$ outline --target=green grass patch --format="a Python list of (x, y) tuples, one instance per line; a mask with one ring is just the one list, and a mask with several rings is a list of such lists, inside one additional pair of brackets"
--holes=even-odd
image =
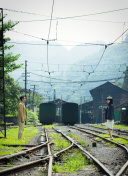
[(106, 129), (106, 126), (104, 126), (100, 124), (93, 124), (90, 126), (94, 126), (94, 127)]
[[(121, 143), (125, 145), (127, 145), (128, 144), (128, 140), (122, 138), (116, 137), (118, 138), (113, 138), (113, 141), (117, 143)], [(106, 138), (110, 138), (110, 135), (108, 134), (101, 134), (99, 135)]]
[(40, 135), (38, 131), (37, 127), (28, 127), (24, 128), (23, 136), (23, 140), (18, 140), (18, 132), (19, 128), (8, 129), (6, 132), (7, 133), (7, 137), (5, 138), (1, 138), (0, 141), (0, 155), (5, 155), (12, 154), (16, 152), (18, 152), (24, 147), (11, 147), (1, 145), (3, 144), (25, 144), (29, 143), (34, 136), (38, 136)]
[(62, 161), (61, 163), (55, 162), (55, 166), (54, 164), (53, 169), (54, 172), (65, 173), (73, 173), (81, 169), (83, 169), (89, 165), (89, 160), (87, 159), (86, 158), (79, 149), (71, 149), (67, 154), (63, 154), (62, 157)]
[(82, 146), (88, 146), (88, 143), (78, 136), (73, 134), (69, 134), (70, 137), (81, 143)]
[(128, 125), (122, 124), (117, 124), (119, 125), (114, 125), (114, 128), (125, 129), (123, 130), (128, 130)]
[(56, 126), (54, 125), (42, 125), (43, 129), (44, 127), (47, 128), (54, 128)]
[(66, 148), (72, 144), (66, 139), (61, 137), (63, 136), (59, 133), (60, 134), (51, 134), (50, 136), (54, 139), (55, 147), (55, 151), (54, 152), (58, 151), (56, 150), (62, 150), (60, 149)]
[[(114, 125), (113, 128), (117, 128), (121, 129), (128, 130), (128, 125), (122, 124), (117, 124), (119, 125)], [(106, 129), (106, 126), (104, 126), (100, 124), (93, 124), (90, 126), (94, 126), (94, 127)]]
[[(108, 142), (107, 142), (103, 145), (108, 145), (112, 147), (116, 147), (116, 145), (112, 143)], [(103, 139), (99, 137), (97, 137), (95, 138), (102, 141)]]

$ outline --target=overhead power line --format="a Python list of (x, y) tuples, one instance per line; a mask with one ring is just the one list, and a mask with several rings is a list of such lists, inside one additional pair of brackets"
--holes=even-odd
[[(91, 16), (100, 15), (104, 14), (117, 12), (121, 11), (128, 10), (128, 8), (121, 8), (123, 9), (118, 9), (106, 11), (93, 13), (89, 14), (79, 15), (74, 16), (60, 17), (53, 18), (52, 20), (60, 20), (71, 19), (84, 17)], [(51, 21), (51, 17), (50, 19), (38, 20), (34, 20), (22, 21), (18, 21), (21, 22), (31, 22), (46, 21)], [(10, 9), (6, 9), (4, 10), (8, 10)], [(20, 10), (19, 12), (21, 13)], [(17, 22), (16, 20), (15, 22)], [(11, 12), (11, 9), (10, 10)]]
[(3, 10), (14, 12), (27, 14), (32, 15), (40, 16), (49, 17), (49, 16), (35, 13), (22, 11), (11, 9), (3, 8)]

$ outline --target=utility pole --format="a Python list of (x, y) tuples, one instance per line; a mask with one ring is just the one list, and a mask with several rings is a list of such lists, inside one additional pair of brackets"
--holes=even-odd
[(30, 88), (29, 90), (29, 110), (30, 108)]
[(56, 99), (56, 90), (54, 88), (54, 103)]
[(103, 91), (102, 93), (102, 124), (103, 122)]
[(2, 135), (3, 133), (5, 138), (6, 136), (6, 125), (5, 110), (5, 73), (4, 69), (5, 65), (4, 58), (4, 39), (3, 35), (4, 37), (3, 32), (4, 32), (3, 23), (3, 10), (4, 9), (0, 8), (0, 17), (1, 15), (0, 24), (1, 28), (0, 33), (0, 48), (1, 46), (0, 53), (1, 58), (0, 61), (0, 84), (1, 82), (0, 87), (0, 123), (1, 121), (0, 126), (4, 127), (4, 128), (3, 132), (2, 130), (0, 130), (2, 133)]
[[(25, 96), (26, 98), (27, 85), (27, 60), (25, 60)], [(25, 101), (25, 105), (26, 107), (26, 103)]]
[(33, 96), (32, 105), (34, 105), (34, 100), (35, 88), (37, 85), (32, 85), (30, 86), (34, 86), (33, 89)]

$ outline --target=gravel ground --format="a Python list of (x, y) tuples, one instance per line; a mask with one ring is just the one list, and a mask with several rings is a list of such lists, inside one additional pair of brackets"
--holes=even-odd
[[(64, 128), (55, 127), (58, 129), (60, 129), (60, 130), (68, 135), (69, 133), (72, 133), (79, 136), (80, 137), (85, 141), (88, 142), (89, 146), (90, 147), (86, 147), (86, 151), (87, 150), (109, 169), (113, 174), (117, 173), (121, 167), (128, 159), (128, 158), (125, 151), (122, 149), (118, 147), (111, 147), (110, 145), (106, 145), (104, 144), (106, 143), (96, 142), (94, 137), (93, 136), (79, 131), (74, 129), (72, 129), (66, 126), (62, 127)], [(92, 144), (95, 140), (97, 147), (92, 147)], [(70, 132), (69, 131), (70, 129)]]

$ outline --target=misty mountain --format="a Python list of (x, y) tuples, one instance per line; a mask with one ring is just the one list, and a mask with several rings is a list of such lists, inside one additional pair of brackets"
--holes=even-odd
[[(48, 75), (47, 54), (47, 47), (46, 42), (41, 42), (33, 41), (28, 44), (17, 44), (20, 43), (26, 43), (26, 41), (15, 41), (14, 46), (11, 50), (14, 54), (21, 54), (21, 56), (17, 62), (18, 63), (24, 63), (26, 59), (28, 61), (27, 66), (28, 72), (30, 72), (28, 80), (28, 88), (30, 88), (30, 85), (36, 84), (39, 85), (38, 91), (44, 95), (44, 91), (50, 91), (49, 96), (52, 96), (53, 92), (51, 89), (50, 84), (44, 82), (50, 82), (49, 75), (55, 79), (51, 79), (51, 83), (54, 89), (56, 89), (56, 94), (59, 99), (62, 94), (65, 100), (68, 96), (71, 102), (72, 101), (79, 101), (79, 96), (90, 96), (89, 90), (105, 82), (96, 82), (88, 83), (85, 81), (91, 81), (102, 80), (120, 77), (123, 73), (125, 69), (128, 62), (128, 45), (126, 42), (128, 42), (128, 38), (127, 36), (124, 43), (120, 44), (115, 44), (107, 48), (104, 54), (102, 60), (101, 57), (104, 50), (104, 46), (100, 46), (94, 45), (88, 46), (78, 45), (69, 50), (64, 47), (56, 42), (49, 42), (48, 53), (49, 73)], [(24, 86), (24, 78), (22, 75), (25, 69), (19, 69), (10, 74), (17, 80), (19, 77), (19, 82), (23, 88)], [(65, 83), (61, 80), (78, 81), (83, 81), (83, 83), (69, 83)], [(93, 43), (104, 43), (100, 41), (98, 41)], [(100, 61), (100, 63), (97, 68), (98, 61)], [(39, 75), (46, 76), (46, 77), (37, 76)], [(96, 72), (92, 73), (94, 69)], [(72, 93), (72, 97), (69, 97)], [(37, 73), (38, 75), (33, 75)], [(75, 91), (78, 89), (80, 91)]]

